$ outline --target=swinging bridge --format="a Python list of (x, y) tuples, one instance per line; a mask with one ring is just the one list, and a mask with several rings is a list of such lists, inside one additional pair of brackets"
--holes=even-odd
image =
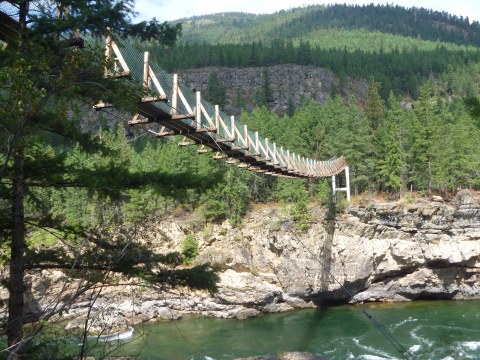
[[(257, 132), (251, 130), (244, 124), (223, 112), (218, 105), (213, 105), (202, 98), (200, 90), (195, 92), (179, 82), (178, 74), (169, 74), (156, 63), (151, 61), (149, 52), (142, 53), (131, 41), (108, 35), (105, 40), (105, 56), (107, 65), (104, 76), (119, 77), (126, 77), (141, 86), (149, 96), (143, 97), (137, 105), (137, 111), (128, 122), (131, 127), (157, 123), (157, 130), (147, 129), (158, 138), (180, 135), (184, 138), (179, 142), (179, 146), (198, 145), (198, 154), (210, 154), (215, 159), (222, 159), (241, 168), (273, 176), (292, 178), (317, 178), (332, 177), (332, 192), (345, 191), (348, 201), (350, 197), (349, 168), (343, 157), (322, 161), (306, 158), (263, 137)], [(5, 41), (15, 33), (16, 21), (0, 9), (0, 39)], [(93, 106), (96, 110), (101, 110), (112, 105), (101, 101)], [(336, 187), (341, 180), (343, 187)]]

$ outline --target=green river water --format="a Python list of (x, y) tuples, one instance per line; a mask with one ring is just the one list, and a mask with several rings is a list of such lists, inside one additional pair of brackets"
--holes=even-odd
[[(140, 354), (140, 359), (197, 360), (216, 360), (267, 354), (275, 354), (286, 351), (305, 351), (321, 355), (330, 360), (339, 359), (404, 359), (386, 339), (378, 328), (365, 316), (358, 306), (339, 306), (333, 307), (307, 310), (278, 314), (271, 314), (243, 321), (194, 317), (187, 317), (179, 321), (154, 324), (135, 329), (135, 336), (124, 343), (121, 347), (123, 355)], [(469, 359), (480, 359), (480, 301), (424, 301), (418, 302), (395, 304), (374, 304), (363, 307), (380, 323), (407, 349), (418, 359), (441, 359), (446, 360)]]

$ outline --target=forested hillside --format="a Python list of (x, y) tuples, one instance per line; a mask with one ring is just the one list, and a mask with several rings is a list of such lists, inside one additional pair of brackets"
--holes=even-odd
[[(150, 46), (156, 60), (170, 71), (177, 71), (183, 69), (210, 67), (264, 67), (281, 64), (315, 65), (331, 70), (341, 81), (347, 77), (368, 79), (371, 75), (382, 83), (382, 95), (386, 99), (391, 90), (398, 94), (407, 94), (416, 99), (419, 86), (432, 75), (439, 77), (448, 77), (451, 84), (447, 90), (451, 93), (453, 83), (462, 83), (462, 89), (471, 89), (473, 85), (472, 66), (480, 61), (480, 52), (476, 49), (454, 48), (450, 50), (445, 46), (439, 45), (429, 50), (422, 50), (415, 46), (413, 48), (395, 49), (389, 53), (372, 51), (365, 52), (359, 50), (351, 51), (345, 47), (341, 49), (335, 48), (325, 49), (319, 46), (313, 46), (308, 42), (300, 42), (297, 46), (290, 41), (277, 40), (269, 44), (255, 43), (240, 45), (186, 44), (167, 51), (162, 51)], [(355, 43), (355, 33), (348, 41)], [(468, 73), (466, 77), (460, 73)], [(366, 43), (376, 43), (367, 40)]]
[(439, 40), (452, 43), (477, 45), (480, 38), (480, 25), (477, 20), (470, 23), (470, 19), (451, 15), (446, 12), (440, 12), (419, 8), (406, 8), (396, 5), (375, 5), (371, 4), (366, 6), (338, 5), (325, 6), (321, 5), (316, 5), (282, 11), (269, 15), (258, 15), (243, 13), (226, 13), (195, 17), (180, 20), (183, 24), (183, 42), (232, 43), (242, 43), (254, 41), (268, 41), (272, 39), (294, 39), (308, 36), (311, 32), (321, 29), (364, 29), (386, 33), (435, 41)]
[[(330, 6), (312, 6), (282, 11), (269, 15), (229, 13), (183, 19), (183, 37), (176, 48), (165, 50), (151, 43), (147, 46), (161, 65), (172, 70), (214, 67), (242, 68), (263, 67), (262, 81), (254, 95), (256, 110), (242, 112), (241, 119), (273, 141), (294, 149), (305, 156), (323, 158), (344, 155), (352, 166), (355, 192), (386, 191), (397, 194), (406, 188), (425, 192), (446, 191), (464, 187), (477, 187), (480, 164), (477, 160), (480, 152), (476, 139), (479, 134), (478, 99), (480, 84), (480, 23), (465, 18), (421, 8), (404, 8), (400, 6), (374, 4), (366, 6), (334, 5)], [(287, 111), (277, 115), (268, 109), (272, 104), (272, 86), (268, 68), (280, 64), (306, 65), (325, 68), (331, 71), (336, 79), (332, 84), (329, 100), (322, 106), (311, 99), (305, 98), (302, 106), (296, 108), (290, 103)], [(216, 72), (211, 70), (207, 93), (212, 101), (224, 105), (230, 103), (241, 104), (243, 99), (226, 99), (224, 94), (229, 82), (219, 83)], [(361, 100), (342, 90), (349, 79), (362, 79), (369, 82), (368, 95)]]
[(459, 18), (444, 12), (436, 12), (420, 8), (407, 9), (399, 6), (385, 5), (351, 6), (343, 5), (311, 6), (283, 11), (268, 15), (256, 15), (240, 13), (217, 14), (183, 20), (183, 35), (177, 47), (166, 50), (154, 43), (143, 46), (151, 50), (155, 59), (164, 67), (171, 70), (211, 67), (262, 67), (281, 64), (313, 65), (331, 70), (339, 79), (340, 85), (346, 77), (367, 79), (372, 76), (382, 84), (381, 94), (385, 101), (391, 92), (417, 98), (419, 87), (431, 77), (448, 79), (449, 85), (446, 90), (449, 94), (473, 95), (474, 81), (471, 77), (462, 74), (472, 74), (472, 64), (480, 63), (480, 53), (477, 45), (480, 38), (480, 26), (478, 21), (470, 22), (468, 18)]

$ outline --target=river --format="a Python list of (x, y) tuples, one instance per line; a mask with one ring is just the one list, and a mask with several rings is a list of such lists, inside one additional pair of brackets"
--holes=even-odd
[(330, 360), (341, 359), (403, 359), (378, 328), (361, 310), (365, 309), (377, 321), (384, 326), (386, 330), (418, 359), (441, 359), (448, 360), (471, 359), (480, 359), (480, 301), (423, 301), (419, 302), (386, 304), (369, 304), (361, 308), (357, 306), (342, 306), (307, 310), (278, 314), (271, 314), (243, 321), (195, 317), (187, 317), (177, 322), (150, 324), (136, 330), (136, 338), (121, 346), (123, 355), (140, 353), (140, 359), (191, 360), (230, 359), (255, 355), (274, 354), (286, 351), (305, 351), (319, 354)]

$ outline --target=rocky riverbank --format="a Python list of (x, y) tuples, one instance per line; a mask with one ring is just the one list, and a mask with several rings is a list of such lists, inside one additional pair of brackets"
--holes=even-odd
[[(278, 205), (259, 205), (245, 218), (242, 226), (233, 229), (227, 222), (221, 225), (210, 225), (195, 233), (199, 246), (199, 254), (192, 265), (208, 263), (218, 269), (217, 291), (213, 294), (181, 288), (170, 290), (149, 287), (132, 279), (114, 279), (116, 284), (104, 288), (92, 306), (93, 330), (103, 329), (106, 325), (117, 329), (155, 319), (177, 319), (184, 314), (198, 314), (215, 317), (244, 319), (265, 313), (286, 311), (319, 305), (357, 301), (407, 301), (419, 299), (467, 299), (480, 298), (480, 212), (479, 199), (468, 192), (462, 192), (450, 203), (427, 201), (412, 203), (372, 203), (361, 206), (353, 206), (334, 220), (327, 220), (321, 207), (312, 208), (313, 220), (308, 231), (295, 236), (290, 222), (283, 219), (282, 210)], [(69, 293), (81, 280), (73, 280), (60, 270), (28, 273), (26, 298), (29, 315), (33, 316), (49, 307), (68, 303)], [(133, 240), (148, 244), (155, 252), (167, 253), (180, 250), (185, 236), (193, 231), (190, 217), (185, 214), (145, 225), (129, 232)], [(89, 294), (84, 294), (61, 315), (69, 328), (82, 327), (92, 300)], [(4, 311), (8, 293), (5, 288), (0, 288), (0, 303)]]

